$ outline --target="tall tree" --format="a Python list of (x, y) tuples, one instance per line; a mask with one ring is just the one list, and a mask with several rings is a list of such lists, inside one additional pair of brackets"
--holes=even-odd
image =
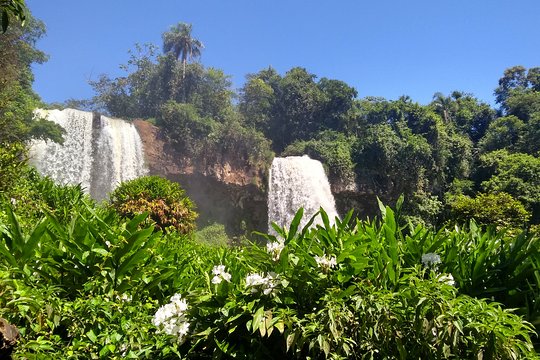
[(33, 75), (31, 66), (35, 63), (44, 63), (47, 58), (46, 54), (37, 49), (35, 45), (45, 32), (44, 23), (34, 19), (29, 12), (26, 16), (26, 24), (23, 28), (21, 23), (13, 22), (4, 34), (0, 34), (0, 146), (19, 141), (23, 142), (31, 138), (51, 139), (58, 142), (62, 142), (62, 129), (58, 125), (44, 119), (35, 120), (33, 110), (41, 105), (39, 97), (32, 89)]
[(163, 46), (164, 52), (172, 52), (176, 58), (181, 60), (183, 65), (183, 77), (185, 77), (185, 69), (188, 58), (190, 60), (194, 57), (199, 57), (204, 46), (202, 42), (193, 38), (191, 34), (192, 28), (192, 24), (180, 23), (170, 28), (170, 31), (163, 33)]
[(540, 92), (540, 68), (538, 67), (527, 69), (522, 66), (515, 66), (505, 70), (503, 77), (499, 79), (499, 86), (495, 89), (496, 101), (500, 104), (502, 109), (508, 113), (506, 114), (512, 114), (508, 111), (510, 106), (508, 102), (509, 98), (515, 95), (519, 95), (521, 93)]
[(2, 0), (0, 3), (0, 25), (2, 33), (6, 32), (10, 21), (10, 17), (14, 17), (24, 24), (26, 17), (27, 9), (24, 0)]
[(494, 93), (496, 96), (496, 102), (500, 104), (505, 111), (506, 109), (506, 101), (510, 94), (510, 91), (516, 89), (522, 89), (527, 87), (527, 82), (526, 69), (522, 66), (515, 66), (505, 70), (503, 76), (499, 80), (499, 86), (495, 89)]
[(433, 95), (433, 100), (432, 104), (435, 110), (442, 118), (445, 123), (449, 123), (451, 120), (451, 112), (453, 103), (451, 97), (444, 96), (441, 92), (438, 92)]

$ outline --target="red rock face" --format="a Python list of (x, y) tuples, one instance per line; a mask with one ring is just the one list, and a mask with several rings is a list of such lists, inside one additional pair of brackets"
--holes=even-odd
[(264, 170), (250, 166), (247, 162), (232, 155), (208, 153), (201, 159), (192, 159), (176, 151), (172, 147), (160, 133), (158, 128), (150, 123), (142, 120), (135, 120), (134, 124), (139, 132), (143, 145), (146, 165), (149, 170), (150, 175), (158, 175), (179, 183), (185, 189), (187, 194), (196, 204), (200, 214), (198, 222), (199, 228), (216, 221), (225, 224), (227, 231), (232, 235), (237, 235), (250, 230), (266, 231), (267, 225), (267, 197), (265, 191), (267, 181)]
[(225, 184), (241, 186), (253, 185), (265, 187), (266, 178), (263, 171), (252, 166), (237, 157), (220, 154), (206, 154), (205, 158), (196, 160), (186, 157), (172, 149), (172, 148), (160, 134), (158, 128), (150, 123), (142, 120), (135, 120), (134, 124), (138, 130), (143, 143), (146, 163), (149, 169), (151, 174), (160, 175), (166, 177), (173, 175), (181, 175), (198, 174), (214, 178), (216, 180)]

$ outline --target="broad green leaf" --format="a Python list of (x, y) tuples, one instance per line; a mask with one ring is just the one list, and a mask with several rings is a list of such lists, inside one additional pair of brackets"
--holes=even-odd
[(304, 212), (304, 208), (300, 208), (296, 213), (290, 225), (288, 233), (286, 240), (288, 242), (292, 240), (296, 234), (302, 218)]
[(251, 330), (253, 334), (259, 327), (264, 318), (264, 307), (259, 307), (255, 313), (253, 317), (252, 327)]
[(94, 332), (95, 331), (91, 330), (86, 333), (86, 334), (89, 339), (93, 342), (95, 343), (97, 341), (97, 337)]

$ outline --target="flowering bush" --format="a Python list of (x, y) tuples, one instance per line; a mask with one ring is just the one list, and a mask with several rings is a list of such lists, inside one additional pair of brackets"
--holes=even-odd
[[(491, 303), (460, 294), (460, 286), (450, 273), (440, 273), (447, 267), (442, 256), (429, 249), (423, 249), (415, 255), (407, 246), (408, 238), (403, 237), (390, 208), (384, 208), (384, 218), (379, 222), (352, 221), (350, 213), (343, 221), (337, 220), (333, 226), (322, 209), (323, 227), (298, 229), (301, 210), (289, 229), (278, 229), (278, 236), (265, 235), (268, 242), (265, 247), (254, 246), (241, 249), (230, 249), (219, 255), (219, 263), (209, 264), (201, 275), (207, 278), (207, 286), (180, 288), (191, 306), (183, 321), (189, 322), (189, 331), (178, 351), (188, 357), (293, 358), (411, 358), (444, 359), (448, 358), (475, 359), (480, 356), (496, 359), (531, 358), (536, 356), (529, 338), (533, 327), (496, 303)], [(415, 264), (407, 265), (414, 255)]]
[[(289, 229), (277, 229), (277, 236), (264, 235), (269, 245), (238, 248), (210, 247), (190, 241), (176, 241), (177, 232), (161, 234), (140, 226), (144, 215), (127, 222), (109, 223), (110, 219), (87, 209), (82, 217), (75, 213), (67, 226), (51, 215), (32, 228), (18, 226), (17, 219), (8, 206), (5, 216), (0, 218), (0, 315), (20, 328), (23, 339), (16, 350), (15, 358), (100, 358), (163, 359), (186, 358), (263, 358), (286, 359), (298, 358), (449, 359), (536, 359), (530, 339), (533, 329), (530, 324), (498, 303), (464, 295), (482, 286), (511, 289), (511, 284), (530, 272), (525, 272), (534, 260), (535, 238), (518, 237), (507, 248), (505, 233), (475, 232), (471, 229), (434, 232), (421, 227), (404, 232), (399, 226), (393, 211), (386, 207), (380, 220), (369, 222), (353, 220), (351, 214), (331, 225), (325, 213), (321, 211), (323, 226), (298, 228), (302, 212), (298, 212)], [(515, 290), (519, 297), (528, 297), (539, 288), (526, 276), (531, 290)], [(496, 281), (501, 274), (507, 274), (506, 282)], [(530, 249), (530, 253), (515, 252), (522, 248)], [(520, 266), (510, 267), (515, 260)]]
[(265, 295), (275, 295), (277, 290), (278, 282), (277, 273), (271, 272), (264, 277), (257, 273), (253, 273), (248, 275), (245, 280), (246, 284), (246, 288), (250, 288), (252, 293), (262, 292)]

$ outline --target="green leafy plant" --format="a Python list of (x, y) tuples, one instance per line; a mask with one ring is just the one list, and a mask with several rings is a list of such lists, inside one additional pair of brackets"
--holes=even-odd
[(222, 224), (214, 223), (199, 230), (195, 233), (195, 239), (199, 242), (217, 246), (226, 246), (230, 244), (230, 239), (225, 230), (225, 226)]
[[(256, 246), (240, 250), (231, 249), (215, 262), (209, 264), (200, 276), (207, 278), (204, 287), (180, 289), (184, 303), (182, 320), (190, 330), (181, 337), (180, 352), (192, 356), (266, 358), (426, 358), (430, 359), (487, 357), (496, 359), (531, 358), (535, 357), (530, 338), (532, 327), (498, 304), (459, 294), (460, 288), (454, 286), (433, 267), (422, 266), (420, 258), (414, 265), (407, 264), (411, 259), (407, 249), (407, 240), (397, 224), (395, 212), (385, 206), (381, 220), (369, 223), (352, 220), (351, 213), (333, 225), (322, 210), (323, 227), (298, 229), (302, 213), (298, 212), (289, 229), (276, 228), (278, 236), (265, 236), (269, 242), (266, 249)], [(166, 321), (176, 321), (173, 309)], [(174, 309), (174, 299), (167, 307)]]
[(507, 193), (479, 193), (473, 198), (463, 195), (459, 195), (451, 199), (449, 203), (451, 208), (452, 217), (460, 223), (465, 223), (471, 219), (475, 219), (478, 224), (485, 225), (496, 225), (503, 228), (508, 227), (518, 228), (522, 227), (529, 222), (531, 215), (520, 202)]
[[(354, 219), (351, 212), (342, 219), (330, 219), (321, 208), (322, 225), (313, 226), (313, 217), (304, 228), (298, 227), (304, 211), (297, 213), (289, 228), (274, 227), (277, 235), (264, 235), (266, 246), (254, 244), (240, 248), (207, 246), (189, 239), (178, 240), (178, 232), (161, 233), (144, 226), (145, 214), (123, 221), (113, 211), (88, 204), (86, 209), (73, 215), (69, 221), (60, 221), (57, 215), (50, 212), (34, 228), (18, 224), (16, 214), (8, 207), (0, 221), (2, 254), (0, 261), (0, 314), (19, 327), (24, 337), (15, 353), (18, 357), (93, 358), (146, 358), (150, 359), (226, 357), (252, 358), (451, 359), (476, 359), (480, 356), (493, 359), (537, 358), (530, 337), (534, 332), (531, 325), (503, 306), (518, 297), (532, 299), (538, 288), (530, 282), (535, 277), (536, 238), (523, 234), (513, 241), (502, 232), (470, 226), (466, 229), (433, 231), (422, 226), (411, 229), (401, 228), (399, 212), (381, 205), (382, 217), (368, 222)], [(522, 288), (525, 283), (531, 285), (530, 292)], [(472, 293), (485, 287), (491, 291)], [(494, 296), (499, 303), (484, 298)]]

